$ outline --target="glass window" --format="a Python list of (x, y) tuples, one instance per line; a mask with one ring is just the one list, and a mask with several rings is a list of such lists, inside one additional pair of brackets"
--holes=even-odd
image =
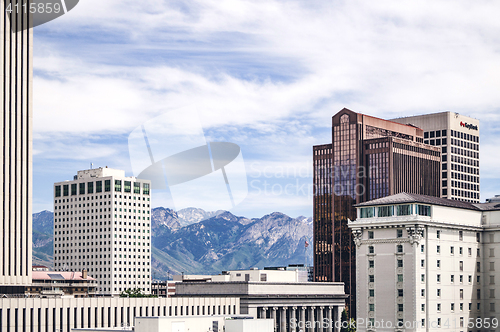
[(397, 245), (397, 253), (402, 253), (403, 251), (403, 246), (401, 245)]
[(361, 208), (361, 218), (370, 218), (374, 217), (374, 209), (373, 207), (369, 207), (367, 208)]
[(369, 311), (372, 311), (373, 313), (374, 309), (374, 304), (369, 304)]
[(397, 264), (398, 268), (402, 268), (403, 266), (403, 260), (397, 260)]
[(398, 274), (397, 277), (398, 282), (403, 282), (403, 274)]
[(115, 191), (120, 192), (122, 191), (122, 181), (120, 180), (115, 180)]
[(374, 289), (370, 289), (369, 291), (369, 295), (370, 297), (374, 297)]
[(143, 183), (143, 194), (145, 195), (149, 195), (150, 193), (150, 184), (148, 183)]
[(403, 231), (402, 229), (398, 229), (397, 232), (397, 238), (402, 238), (403, 236)]
[(414, 212), (412, 210), (413, 205), (407, 204), (409, 205), (397, 205), (397, 215), (399, 216), (403, 216), (410, 215)]
[(111, 190), (111, 180), (105, 180), (105, 192), (110, 192)]
[(76, 184), (71, 184), (71, 195), (77, 195), (77, 184), (75, 183)]
[(63, 196), (69, 196), (69, 185), (63, 185)]
[(368, 231), (368, 237), (369, 239), (373, 239), (374, 237), (374, 232), (372, 231)]
[(92, 182), (88, 182), (87, 185), (87, 194), (91, 194), (94, 193), (94, 183)]
[(378, 217), (385, 217), (392, 216), (393, 214), (393, 206), (382, 206), (378, 208)]
[(435, 248), (437, 249), (437, 253), (440, 253), (440, 245), (439, 245)]
[(398, 297), (403, 297), (403, 293), (404, 295), (403, 290), (403, 289), (398, 289)]
[(124, 181), (124, 192), (129, 193), (131, 192), (131, 181)]
[(85, 183), (80, 183), (79, 186), (79, 191), (80, 195), (84, 195), (85, 193)]
[(440, 260), (437, 260), (437, 268), (440, 268)]
[(431, 211), (430, 206), (424, 205), (417, 205), (417, 214), (423, 216), (431, 216)]
[(134, 194), (140, 194), (140, 183), (138, 182), (134, 182)]
[(369, 253), (372, 254), (374, 253), (374, 247), (373, 246), (369, 246), (368, 249), (369, 249)]
[(374, 282), (374, 275), (369, 275), (369, 282), (372, 283)]
[(369, 268), (374, 268), (374, 260), (369, 260)]
[(102, 181), (96, 181), (96, 193), (98, 193), (102, 192)]
[(59, 185), (57, 186), (55, 186), (55, 197), (61, 197), (61, 186)]

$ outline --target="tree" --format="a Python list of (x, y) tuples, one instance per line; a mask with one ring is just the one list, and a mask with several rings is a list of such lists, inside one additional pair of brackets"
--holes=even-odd
[(120, 293), (120, 297), (138, 298), (149, 297), (156, 297), (155, 295), (145, 294), (144, 295), (140, 289), (140, 288), (130, 288), (125, 290)]
[(349, 318), (349, 315), (347, 309), (344, 309), (341, 315), (341, 327), (340, 332), (356, 332), (356, 322), (353, 318)]

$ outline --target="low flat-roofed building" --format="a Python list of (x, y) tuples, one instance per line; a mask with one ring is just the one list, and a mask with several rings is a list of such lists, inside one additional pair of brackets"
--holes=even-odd
[(201, 316), (179, 317), (137, 317), (134, 329), (126, 326), (113, 328), (84, 328), (72, 329), (73, 332), (104, 332), (123, 331), (146, 332), (182, 332), (186, 331), (193, 332), (219, 331), (232, 332), (274, 332), (273, 319), (254, 319), (253, 317), (240, 315), (234, 316), (223, 316)]
[(32, 283), (27, 288), (27, 293), (30, 295), (38, 295), (42, 297), (73, 296), (71, 297), (90, 297), (95, 296), (98, 285), (97, 280), (88, 276), (86, 271), (78, 272), (45, 271), (44, 271), (32, 271)]
[[(198, 278), (184, 275), (185, 279), (176, 283), (176, 295), (172, 298), (187, 297), (240, 297), (240, 313), (257, 318), (273, 318), (276, 332), (295, 331), (300, 331), (300, 327), (304, 328), (308, 324), (320, 324), (317, 322), (326, 322), (324, 332), (338, 331), (339, 323), (335, 328), (335, 321), (340, 323), (341, 313), (345, 307), (346, 296), (343, 283), (311, 282), (297, 282), (297, 271), (270, 270), (261, 270), (254, 269), (239, 271), (229, 271), (217, 276), (203, 275)], [(215, 314), (225, 314), (222, 312), (215, 312)]]

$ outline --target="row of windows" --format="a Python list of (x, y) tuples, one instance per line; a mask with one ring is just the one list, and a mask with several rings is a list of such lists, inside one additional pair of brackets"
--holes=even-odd
[(438, 130), (436, 131), (424, 132), (424, 139), (439, 137), (446, 137), (447, 135), (447, 130)]
[(371, 218), (376, 215), (379, 217), (389, 217), (395, 215), (400, 216), (413, 215), (414, 207), (415, 205), (415, 214), (423, 216), (431, 216), (431, 210), (430, 206), (426, 205), (416, 204), (406, 204), (402, 205), (395, 205), (375, 207), (368, 207), (360, 209), (360, 218)]
[[(92, 182), (87, 182), (59, 185), (55, 185), (55, 197), (59, 197), (64, 196), (64, 197), (71, 196), (97, 193), (106, 192), (111, 192), (111, 180), (104, 180), (104, 188), (103, 185), (103, 181), (102, 180), (98, 181)], [(114, 192), (122, 192), (131, 193), (133, 188), (133, 194), (141, 194), (141, 182), (134, 182), (132, 187), (132, 181), (114, 180)], [(150, 194), (150, 183), (142, 183), (142, 192), (145, 196)], [(123, 182), (123, 188), (121, 187)]]
[(461, 132), (455, 131), (456, 130), (451, 130), (451, 136), (457, 138), (463, 139), (469, 141), (477, 143), (479, 143), (479, 136), (477, 136)]
[(470, 149), (475, 151), (479, 151), (479, 144), (477, 144), (466, 142), (456, 139), (452, 138), (451, 140), (451, 144), (460, 147)]

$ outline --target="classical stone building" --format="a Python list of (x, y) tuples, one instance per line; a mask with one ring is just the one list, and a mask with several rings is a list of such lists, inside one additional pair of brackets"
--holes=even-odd
[(440, 331), (444, 329), (459, 331), (491, 331), (499, 329), (498, 311), (500, 307), (499, 296), (496, 284), (500, 279), (498, 271), (500, 251), (500, 203), (479, 204), (420, 195), (402, 193), (357, 205), (357, 220), (349, 223), (357, 248), (356, 253), (357, 307), (358, 319), (363, 319), (368, 325), (358, 326), (358, 331), (373, 331), (392, 326), (392, 331)]

